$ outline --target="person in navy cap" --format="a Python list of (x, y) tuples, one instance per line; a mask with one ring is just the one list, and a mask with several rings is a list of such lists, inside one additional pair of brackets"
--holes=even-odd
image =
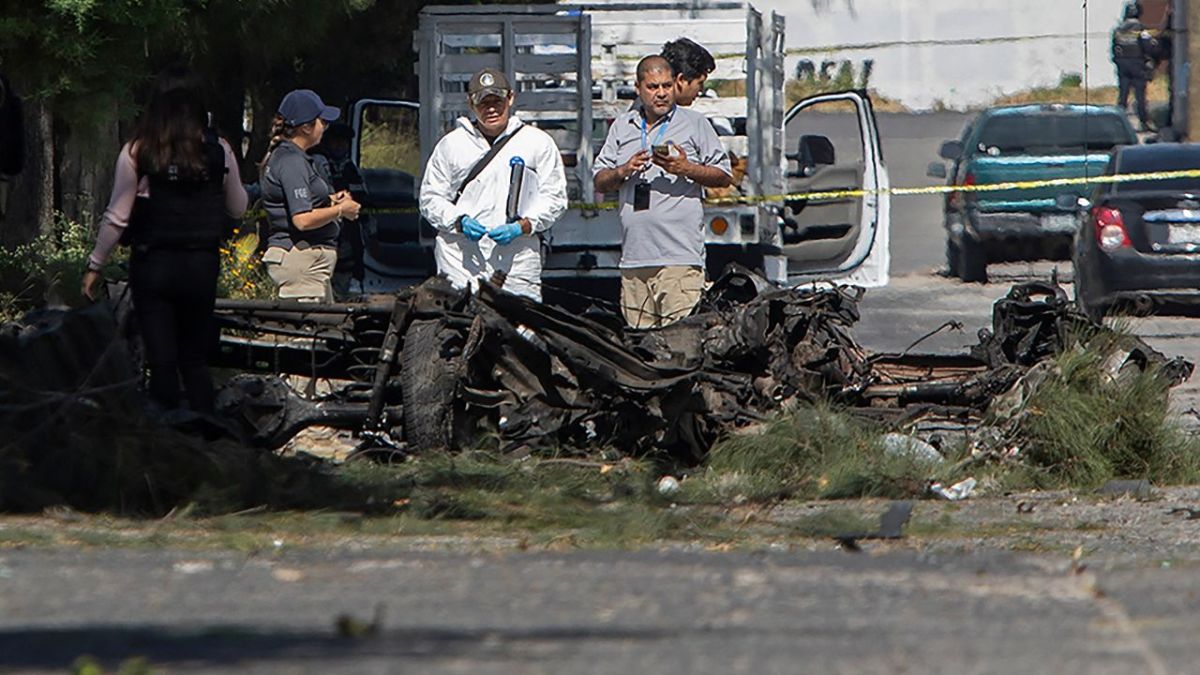
[(289, 92), (283, 99), (273, 122), (270, 146), (260, 168), (262, 197), (268, 220), (268, 245), (263, 257), (269, 275), (277, 285), (279, 298), (314, 302), (333, 301), (331, 281), (337, 259), (337, 249), (341, 221), (358, 219), (360, 206), (346, 190), (336, 192), (317, 170), (307, 150), (320, 143), (328, 124), (340, 117), (339, 109), (326, 105), (313, 90), (302, 89)]

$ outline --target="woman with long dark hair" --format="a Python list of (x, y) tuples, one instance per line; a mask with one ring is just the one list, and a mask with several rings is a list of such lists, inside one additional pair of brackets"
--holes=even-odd
[(268, 273), (277, 285), (279, 297), (313, 302), (333, 301), (331, 280), (336, 263), (341, 220), (357, 220), (361, 206), (345, 191), (335, 192), (317, 170), (307, 150), (319, 144), (328, 125), (339, 117), (340, 110), (326, 105), (313, 90), (302, 89), (289, 92), (282, 100), (272, 126), (270, 147), (260, 169), (263, 206), (267, 213), (269, 228), (268, 246), (263, 257)]
[(215, 396), (207, 359), (214, 336), (212, 318), (220, 265), (219, 247), (231, 218), (239, 217), (246, 208), (247, 198), (231, 147), (211, 128), (199, 78), (186, 66), (173, 66), (160, 74), (131, 140), (123, 146), (118, 156), (113, 190), (82, 283), (82, 293), (93, 300), (102, 277), (99, 271), (124, 234), (131, 245), (129, 281), (138, 325), (144, 345), (151, 397), (166, 409), (181, 407), (181, 382), (189, 409), (211, 413)]

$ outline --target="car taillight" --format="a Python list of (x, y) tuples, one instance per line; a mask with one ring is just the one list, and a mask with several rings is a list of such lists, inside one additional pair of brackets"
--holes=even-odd
[(717, 216), (712, 219), (710, 223), (710, 228), (713, 234), (719, 236), (723, 236), (728, 229), (728, 223), (727, 219), (721, 216)]
[(1109, 207), (1095, 207), (1091, 213), (1098, 245), (1105, 251), (1111, 251), (1132, 245), (1124, 224), (1121, 212), (1117, 209)]

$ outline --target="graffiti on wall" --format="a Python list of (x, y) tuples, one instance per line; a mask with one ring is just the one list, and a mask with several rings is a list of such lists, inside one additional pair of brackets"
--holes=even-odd
[(856, 66), (851, 60), (825, 60), (818, 63), (808, 59), (803, 59), (798, 62), (793, 76), (801, 82), (818, 84), (831, 89), (868, 89), (874, 68), (874, 59), (865, 59)]

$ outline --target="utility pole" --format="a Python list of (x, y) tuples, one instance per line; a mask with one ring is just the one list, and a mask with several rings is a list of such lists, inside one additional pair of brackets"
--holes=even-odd
[[(1200, 140), (1200, 0), (1171, 0), (1174, 4), (1175, 46), (1173, 55), (1172, 74), (1175, 84), (1174, 105), (1176, 110), (1183, 110), (1187, 113), (1180, 126), (1185, 140), (1194, 142)], [(1174, 63), (1178, 57), (1183, 57), (1182, 62)]]

